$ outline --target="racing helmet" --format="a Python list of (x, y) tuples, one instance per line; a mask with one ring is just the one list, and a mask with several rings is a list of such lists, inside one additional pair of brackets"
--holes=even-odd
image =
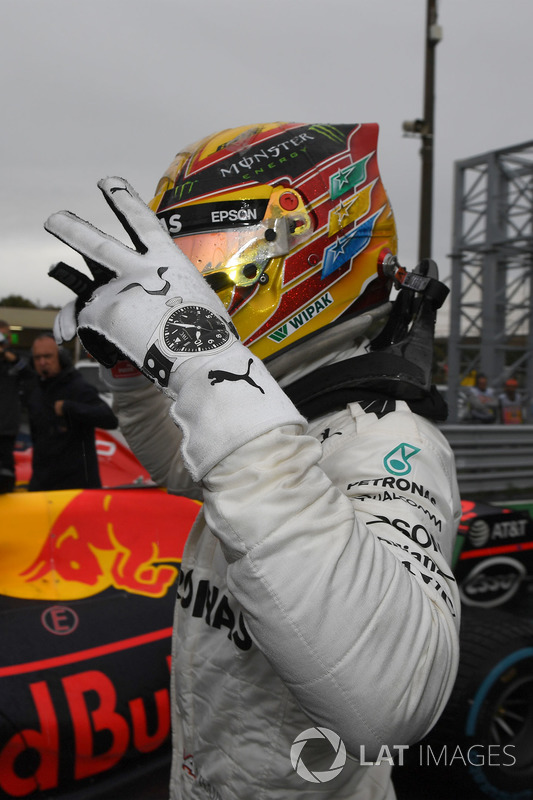
[(397, 238), (393, 213), (380, 177), (377, 159), (378, 124), (307, 124), (278, 122), (228, 129), (206, 138), (179, 152), (159, 183), (150, 206), (178, 246), (212, 286), (227, 309), (244, 345), (266, 362), (325, 329), (387, 303), (393, 280), (383, 265), (396, 254)]

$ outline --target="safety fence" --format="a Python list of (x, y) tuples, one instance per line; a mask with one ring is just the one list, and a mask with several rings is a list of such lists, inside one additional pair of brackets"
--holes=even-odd
[(460, 424), (456, 425), (442, 425), (441, 430), (451, 444), (455, 457), (460, 490), (463, 497), (468, 496), (475, 499), (509, 500), (515, 497), (533, 497), (533, 425), (477, 425)]

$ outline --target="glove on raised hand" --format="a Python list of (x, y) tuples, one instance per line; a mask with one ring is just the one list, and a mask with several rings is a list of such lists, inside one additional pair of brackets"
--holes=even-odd
[(130, 237), (136, 249), (129, 247), (67, 211), (55, 213), (45, 222), (45, 229), (83, 255), (93, 275), (93, 281), (63, 263), (49, 273), (78, 293), (78, 299), (60, 313), (56, 329), (56, 336), (71, 332), (77, 315), (77, 332), (85, 348), (106, 367), (112, 367), (118, 356), (130, 360), (152, 381), (174, 400), (170, 413), (183, 431), (183, 457), (192, 477), (197, 480), (229, 453), (257, 436), (283, 424), (305, 425), (305, 421), (259, 360), (239, 341), (237, 333), (221, 301), (163, 228), (156, 217), (124, 179), (115, 177), (99, 181), (98, 186)]

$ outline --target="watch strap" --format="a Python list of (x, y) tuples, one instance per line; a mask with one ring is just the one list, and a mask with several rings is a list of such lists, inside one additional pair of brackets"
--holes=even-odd
[(175, 362), (166, 357), (159, 349), (155, 341), (149, 348), (147, 352), (142, 366), (142, 370), (145, 375), (152, 380), (157, 383), (163, 388), (167, 388), (169, 383), (171, 371)]

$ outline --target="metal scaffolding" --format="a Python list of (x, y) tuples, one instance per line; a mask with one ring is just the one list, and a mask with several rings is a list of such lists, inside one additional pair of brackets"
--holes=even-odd
[(448, 357), (448, 398), (451, 422), (457, 422), (457, 401), (462, 381), (480, 371), (487, 375), (490, 385), (498, 390), (510, 376), (516, 378), (530, 401), (533, 397), (533, 307), (532, 284), (533, 250), (533, 141), (490, 152), (455, 163), (455, 186), (450, 327)]

